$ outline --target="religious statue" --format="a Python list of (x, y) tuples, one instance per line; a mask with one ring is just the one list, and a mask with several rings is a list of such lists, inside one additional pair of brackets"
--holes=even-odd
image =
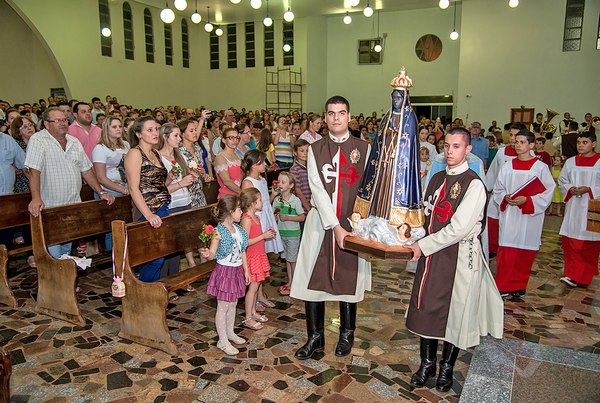
[(353, 211), (359, 214), (362, 219), (373, 218), (385, 219), (390, 225), (397, 228), (404, 224), (408, 224), (413, 230), (421, 230), (424, 224), (424, 215), (420, 174), (419, 147), (416, 116), (411, 106), (408, 89), (412, 86), (412, 80), (406, 75), (406, 71), (403, 67), (399, 73), (392, 81), (392, 108), (383, 117), (379, 131), (373, 142), (369, 158), (356, 200)]

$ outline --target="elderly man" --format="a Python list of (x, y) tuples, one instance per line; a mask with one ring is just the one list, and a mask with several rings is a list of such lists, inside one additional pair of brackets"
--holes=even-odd
[(76, 120), (69, 126), (68, 134), (74, 137), (80, 141), (87, 156), (91, 160), (92, 158), (92, 151), (97, 144), (101, 135), (101, 130), (99, 127), (92, 123), (92, 111), (89, 105), (83, 102), (79, 102), (73, 106), (73, 112)]
[(224, 112), (223, 121), (224, 122), (230, 127), (235, 127), (236, 123), (235, 124), (234, 114), (233, 110), (229, 109)]
[[(50, 107), (44, 111), (43, 116), (46, 129), (34, 134), (29, 141), (24, 165), (29, 168), (30, 176), (29, 180), (32, 198), (28, 208), (31, 214), (36, 216), (46, 207), (53, 207), (81, 202), (80, 194), (83, 177), (96, 193), (110, 204), (114, 203), (114, 197), (102, 189), (92, 170), (92, 164), (86, 155), (80, 142), (72, 136), (68, 135), (68, 119), (58, 107)], [(51, 246), (47, 249), (51, 255), (57, 258), (66, 253), (70, 253), (71, 243)]]
[(478, 157), (483, 161), (485, 167), (487, 167), (487, 161), (489, 154), (489, 149), (487, 140), (481, 134), (481, 124), (478, 122), (473, 122), (470, 129), (471, 139), (472, 153)]

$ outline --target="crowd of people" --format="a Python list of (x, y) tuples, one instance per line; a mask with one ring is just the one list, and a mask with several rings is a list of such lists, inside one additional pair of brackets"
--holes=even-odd
[[(236, 354), (237, 349), (231, 345), (246, 342), (233, 333), (232, 320), (237, 299), (245, 295), (246, 307), (244, 326), (258, 331), (269, 318), (260, 312), (274, 305), (263, 292), (262, 282), (270, 275), (267, 253), (279, 253), (286, 263), (288, 282), (279, 288), (279, 294), (290, 295), (304, 222), (313, 207), (308, 165), (310, 145), (331, 134), (324, 115), (297, 111), (280, 115), (262, 111), (230, 108), (222, 111), (174, 106), (137, 110), (108, 95), (104, 103), (97, 97), (88, 102), (41, 99), (36, 103), (11, 106), (0, 99), (0, 142), (4, 157), (0, 172), (0, 195), (31, 191), (30, 213), (37, 216), (44, 208), (79, 202), (83, 180), (95, 191), (95, 197), (111, 204), (116, 196), (131, 195), (135, 220), (147, 220), (152, 227), (159, 228), (165, 215), (207, 205), (204, 188), (215, 179), (218, 184), (217, 229), (209, 248), (184, 251), (189, 267), (196, 265), (197, 258), (218, 260), (207, 290), (219, 300), (216, 319), (220, 348), (228, 354)], [(484, 180), (489, 194), (488, 210), (489, 256), (497, 258), (496, 283), (503, 297), (523, 297), (536, 252), (539, 248), (544, 216), (553, 213), (564, 217), (561, 232), (565, 254), (565, 275), (561, 280), (571, 286), (588, 285), (597, 271), (600, 235), (585, 230), (586, 201), (600, 194), (600, 164), (595, 132), (600, 128), (600, 120), (588, 112), (580, 125), (565, 113), (556, 133), (540, 113), (528, 128), (520, 123), (507, 124), (501, 129), (494, 120), (486, 131), (478, 121), (465, 123), (459, 118), (449, 121), (421, 116), (418, 120), (418, 143), (423, 193), (435, 173), (445, 168), (447, 147), (446, 134), (459, 128), (470, 134), (469, 166)], [(376, 114), (348, 116), (347, 134), (372, 144), (381, 130), (381, 118)], [(151, 282), (179, 271), (179, 257), (157, 259), (141, 266), (139, 280)], [(2, 232), (1, 244), (26, 243), (28, 235), (18, 229)], [(49, 246), (50, 253), (55, 257), (71, 253), (72, 244)], [(275, 184), (266, 183), (264, 172), (284, 168)], [(110, 233), (105, 238), (106, 249), (112, 249)], [(36, 266), (32, 255), (28, 264)]]

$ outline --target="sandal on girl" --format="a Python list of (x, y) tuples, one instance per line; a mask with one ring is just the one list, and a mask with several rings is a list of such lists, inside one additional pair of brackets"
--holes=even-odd
[[(253, 319), (254, 318), (250, 318), (242, 321), (242, 324), (243, 326), (252, 330), (259, 330), (263, 328), (263, 324), (258, 321)], [(253, 320), (254, 320), (254, 323), (252, 324), (248, 323)]]
[(179, 300), (179, 296), (178, 295), (174, 293), (170, 293), (169, 296), (169, 302), (175, 302)]
[(196, 291), (196, 289), (191, 285), (187, 285), (187, 286), (183, 288), (185, 292), (192, 293)]
[(258, 301), (256, 302), (262, 305), (267, 308), (274, 308), (275, 306), (275, 304), (269, 300), (267, 299), (263, 301)]
[(255, 310), (258, 312), (264, 312), (265, 310), (265, 308), (258, 300), (255, 305)]
[(290, 295), (290, 286), (287, 284), (283, 285), (279, 288), (279, 294), (285, 296)]
[(230, 344), (228, 343), (226, 344), (219, 341), (217, 343), (217, 347), (228, 355), (237, 355), (239, 352), (239, 350), (234, 347)]
[(253, 319), (258, 322), (263, 323), (268, 322), (269, 320), (266, 316), (262, 315), (257, 315), (259, 316), (254, 316)]

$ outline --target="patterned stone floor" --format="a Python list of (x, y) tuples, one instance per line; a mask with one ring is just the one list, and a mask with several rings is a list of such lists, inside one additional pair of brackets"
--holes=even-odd
[[(24, 269), (24, 258), (10, 261), (11, 284), (17, 291), (19, 306), (16, 310), (0, 306), (0, 344), (10, 352), (13, 365), (11, 388), (14, 402), (36, 401), (69, 402), (115, 401), (130, 402), (230, 402), (306, 401), (313, 402), (388, 401), (457, 402), (460, 397), (473, 351), (462, 352), (455, 367), (455, 381), (451, 392), (437, 393), (432, 380), (424, 388), (414, 389), (409, 385), (410, 375), (418, 366), (418, 340), (406, 330), (403, 316), (412, 285), (412, 276), (403, 271), (404, 265), (378, 261), (373, 270), (374, 289), (359, 306), (357, 337), (352, 355), (344, 358), (335, 357), (333, 350), (337, 337), (337, 305), (328, 303), (326, 313), (326, 352), (302, 363), (294, 359), (293, 354), (299, 343), (303, 343), (305, 331), (303, 305), (286, 297), (278, 297), (276, 291), (284, 277), (283, 266), (272, 258), (272, 276), (265, 289), (276, 303), (276, 308), (266, 311), (270, 320), (262, 330), (236, 329), (248, 342), (237, 357), (225, 356), (216, 346), (214, 319), (216, 301), (205, 294), (205, 283), (196, 284), (197, 292), (183, 297), (175, 304), (170, 304), (168, 313), (169, 325), (182, 353), (177, 357), (117, 337), (120, 325), (120, 301), (109, 294), (110, 270), (93, 273), (80, 279), (80, 302), (88, 323), (83, 328), (33, 313), (36, 273)], [(559, 282), (563, 262), (558, 234), (552, 231), (544, 231), (542, 248), (536, 260), (525, 298), (505, 301), (505, 337), (547, 345), (600, 354), (600, 281), (597, 277), (589, 288), (570, 289)], [(244, 314), (238, 304), (239, 324)]]

